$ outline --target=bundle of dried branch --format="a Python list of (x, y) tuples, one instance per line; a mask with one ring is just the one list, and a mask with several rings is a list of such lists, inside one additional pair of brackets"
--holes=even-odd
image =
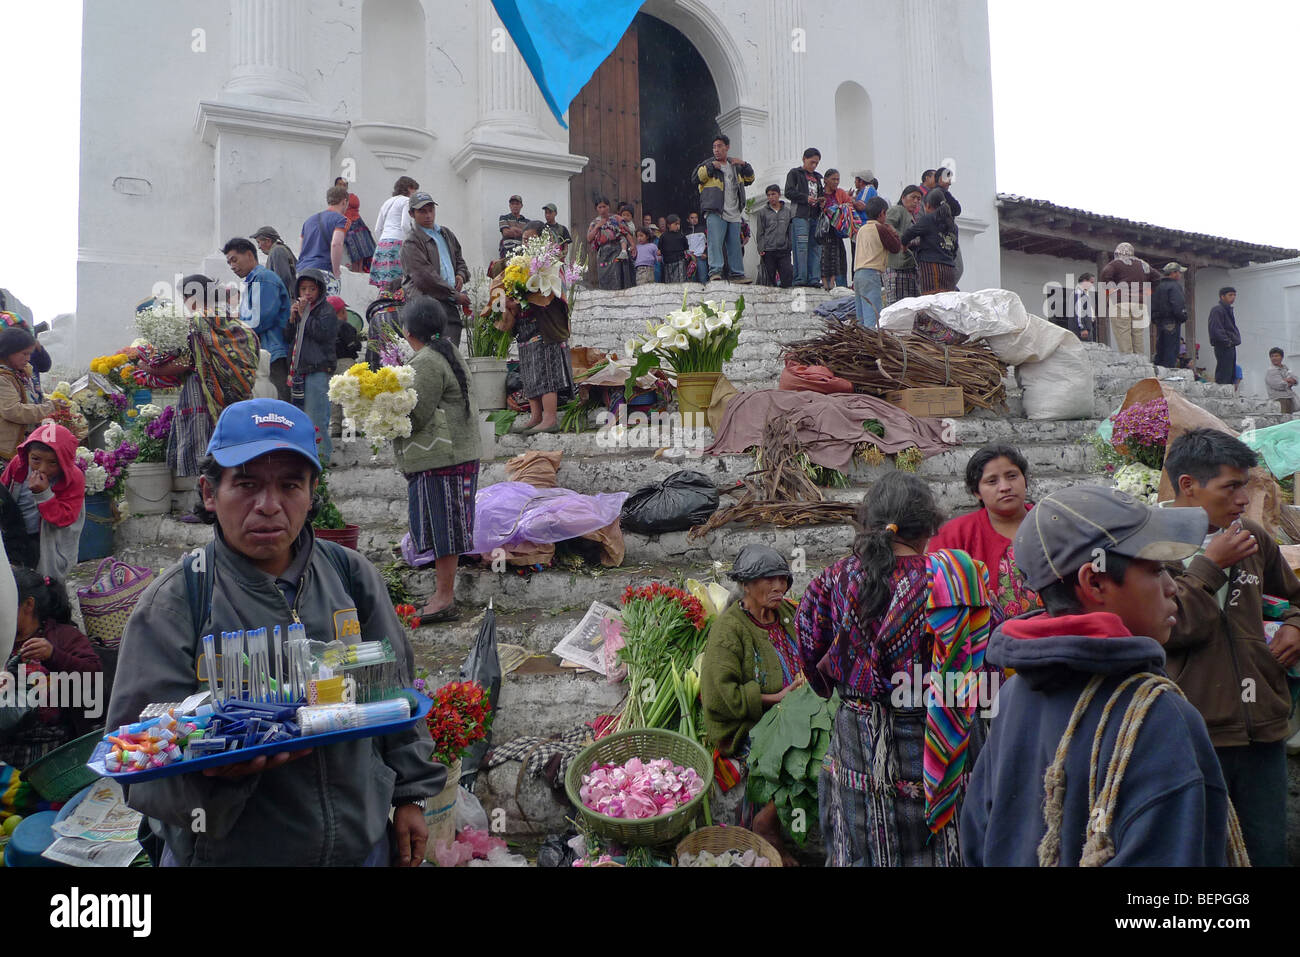
[(785, 347), (782, 357), (806, 365), (820, 365), (852, 383), (856, 391), (877, 396), (907, 388), (950, 386), (961, 387), (967, 413), (974, 407), (989, 409), (1005, 404), (1004, 376), (1007, 368), (985, 344), (946, 345), (915, 335), (897, 335), (878, 329), (868, 329), (856, 323), (828, 319), (826, 332), (819, 337), (790, 344)]
[(852, 521), (856, 510), (853, 504), (824, 501), (821, 491), (804, 470), (799, 459), (802, 449), (797, 437), (797, 423), (789, 416), (780, 416), (767, 422), (758, 458), (764, 466), (744, 477), (744, 490), (737, 503), (717, 510), (705, 524), (692, 528), (687, 538), (696, 539), (719, 527), (734, 522), (756, 525), (763, 524), (785, 527), (809, 524), (832, 524)]

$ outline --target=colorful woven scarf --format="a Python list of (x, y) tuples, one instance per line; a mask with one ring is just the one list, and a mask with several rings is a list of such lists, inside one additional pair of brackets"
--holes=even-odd
[(932, 690), (928, 697), (923, 761), (926, 822), (933, 834), (951, 822), (957, 809), (959, 782), (966, 767), (969, 732), (978, 708), (977, 682), (990, 634), (989, 572), (984, 564), (962, 551), (944, 549), (929, 555), (930, 590), (927, 605), (927, 624), (933, 633)]
[(226, 406), (251, 398), (257, 369), (259, 344), (255, 333), (241, 322), (233, 318), (228, 319), (209, 314), (196, 314), (192, 320), (191, 339), (195, 371), (198, 375), (209, 413), (215, 423)]

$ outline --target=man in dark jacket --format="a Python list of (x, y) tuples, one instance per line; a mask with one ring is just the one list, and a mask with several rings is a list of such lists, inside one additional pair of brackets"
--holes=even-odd
[(1236, 358), (1236, 348), (1241, 342), (1241, 336), (1235, 319), (1234, 306), (1237, 291), (1232, 287), (1224, 287), (1219, 290), (1219, 302), (1210, 312), (1208, 325), (1211, 346), (1214, 350), (1216, 358), (1215, 380), (1217, 384), (1233, 384), (1235, 380)]
[[(1016, 672), (1000, 689), (990, 736), (976, 762), (961, 812), (960, 839), (963, 862), (968, 866), (1113, 865), (1215, 866), (1227, 863), (1229, 805), (1222, 773), (1201, 717), (1163, 674), (1165, 643), (1175, 620), (1174, 584), (1163, 564), (1194, 554), (1207, 523), (1190, 509), (1153, 509), (1117, 489), (1083, 485), (1054, 492), (1031, 511), (1014, 537), (1015, 564), (1042, 599), (1047, 613), (1011, 619), (994, 631), (985, 660)], [(1133, 706), (1150, 704), (1131, 741), (1118, 742), (1120, 730)], [(1114, 700), (1099, 741), (1095, 798), (1090, 785), (1091, 754), (1106, 705)], [(1122, 777), (1107, 772), (1121, 761), (1125, 761)]]
[(699, 192), (700, 210), (707, 224), (709, 279), (722, 278), (744, 283), (743, 253), (741, 231), (745, 204), (745, 186), (754, 182), (754, 172), (750, 164), (728, 155), (730, 141), (726, 135), (720, 134), (714, 138), (712, 156), (697, 166), (695, 174)]
[(757, 248), (762, 266), (761, 279), (765, 285), (788, 287), (792, 284), (791, 245), (791, 230), (792, 214), (790, 208), (782, 202), (780, 186), (771, 183), (766, 189), (767, 204), (758, 210), (758, 229)]
[(436, 203), (427, 192), (416, 192), (410, 197), (409, 206), (413, 222), (402, 245), (401, 261), (404, 274), (403, 287), (408, 300), (417, 295), (429, 296), (442, 305), (446, 321), (446, 338), (455, 346), (459, 347), (463, 324), (461, 306), (469, 306), (470, 299), (462, 290), (469, 277), (469, 271), (464, 259), (458, 239), (447, 227), (436, 225)]
[[(201, 635), (229, 629), (285, 625), (300, 618), (311, 638), (347, 644), (389, 639), (400, 684), (409, 685), (414, 671), (413, 651), (377, 569), (358, 552), (315, 539), (309, 522), (320, 471), (312, 422), (296, 407), (271, 399), (254, 399), (227, 406), (215, 426), (200, 480), (203, 520), (217, 527), (201, 568), (190, 553), (158, 575), (140, 599), (126, 627), (107, 719), (111, 728), (134, 722), (149, 703), (179, 701), (204, 688), (198, 677)], [(445, 768), (431, 760), (432, 744), (424, 721), (414, 727), (382, 736), (360, 738), (127, 786), (126, 802), (149, 817), (152, 830), (166, 841), (163, 864), (229, 866), (419, 866), (428, 834), (422, 804), (445, 783)]]
[(819, 150), (810, 147), (804, 151), (802, 166), (791, 169), (788, 173), (785, 185), (785, 197), (792, 202), (792, 241), (794, 261), (794, 286), (820, 287), (821, 273), (821, 248), (814, 236), (816, 222), (823, 209), (823, 178), (816, 170), (821, 158)]
[(1185, 293), (1180, 282), (1185, 268), (1176, 262), (1170, 262), (1162, 269), (1163, 277), (1154, 290), (1152, 297), (1152, 319), (1157, 329), (1157, 346), (1154, 361), (1156, 365), (1172, 369), (1177, 367), (1181, 327), (1187, 320)]
[[(1202, 512), (1214, 533), (1175, 576), (1178, 619), (1167, 646), (1170, 673), (1204, 718), (1255, 866), (1285, 866), (1288, 776), (1285, 748), (1291, 702), (1287, 671), (1300, 661), (1300, 584), (1271, 535), (1260, 525), (1243, 517), (1250, 500), (1247, 487), (1257, 454), (1238, 439), (1213, 429), (1194, 429), (1170, 442), (1164, 465), (1176, 492), (1173, 511)], [(1264, 595), (1290, 602), (1282, 622), (1270, 636), (1264, 620)]]

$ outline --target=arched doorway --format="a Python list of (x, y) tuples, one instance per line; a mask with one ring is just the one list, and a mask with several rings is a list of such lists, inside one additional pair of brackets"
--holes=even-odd
[(697, 193), (688, 181), (692, 167), (708, 155), (719, 115), (719, 91), (701, 54), (682, 32), (660, 19), (639, 12), (619, 44), (569, 106), (570, 152), (590, 157), (587, 167), (570, 181), (574, 239), (585, 235), (598, 196), (606, 196), (614, 207), (623, 202), (633, 203), (638, 224), (643, 211), (659, 216), (677, 212), (683, 219), (698, 206)]

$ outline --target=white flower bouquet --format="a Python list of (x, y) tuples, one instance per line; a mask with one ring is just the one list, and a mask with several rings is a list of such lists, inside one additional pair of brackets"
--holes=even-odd
[(676, 375), (687, 373), (721, 372), (723, 364), (733, 356), (738, 342), (744, 306), (743, 296), (738, 299), (732, 309), (728, 309), (723, 301), (703, 302), (688, 308), (684, 294), (682, 309), (671, 312), (660, 322), (647, 322), (647, 336), (630, 338), (625, 345), (627, 355), (635, 357), (636, 363), (628, 379), (628, 396), (632, 391), (636, 379), (652, 368), (667, 366)]
[(1139, 463), (1131, 463), (1118, 468), (1113, 477), (1117, 488), (1150, 505), (1157, 505), (1161, 471)]
[(354, 434), (359, 431), (369, 438), (375, 452), (384, 442), (399, 438), (408, 438), (411, 434), (410, 414), (419, 398), (413, 387), (414, 369), (407, 365), (382, 367), (373, 372), (366, 363), (356, 363), (346, 373), (332, 377), (329, 386), (329, 400), (343, 406), (344, 428)]
[(135, 323), (140, 339), (159, 354), (180, 358), (189, 354), (189, 344), (190, 322), (182, 306), (165, 299), (158, 299), (146, 308), (142, 309), (135, 314)]

